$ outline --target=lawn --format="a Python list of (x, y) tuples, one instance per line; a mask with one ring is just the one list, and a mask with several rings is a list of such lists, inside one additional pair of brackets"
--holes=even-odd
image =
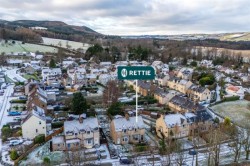
[(238, 125), (242, 126), (243, 127), (247, 127), (245, 126), (249, 125), (250, 119), (250, 111), (249, 106), (250, 108), (250, 102), (245, 100), (237, 100), (239, 101), (225, 102), (211, 107), (214, 111), (224, 117), (228, 117), (234, 122)]
[(29, 79), (39, 80), (39, 78), (35, 75), (26, 74), (22, 76), (24, 77), (24, 78), (28, 80)]
[(20, 52), (37, 52), (35, 51), (44, 52), (57, 52), (57, 49), (53, 47), (40, 45), (27, 43), (23, 44), (19, 41), (16, 41), (15, 44), (10, 43), (10, 42), (6, 44), (5, 45), (4, 41), (0, 41), (0, 53), (5, 52), (5, 53)]
[(71, 49), (76, 49), (80, 48), (86, 51), (90, 46), (89, 44), (85, 43), (78, 42), (65, 40), (60, 39), (56, 39), (43, 37), (43, 43), (47, 45), (59, 46), (65, 48), (66, 48), (67, 43), (69, 45)]

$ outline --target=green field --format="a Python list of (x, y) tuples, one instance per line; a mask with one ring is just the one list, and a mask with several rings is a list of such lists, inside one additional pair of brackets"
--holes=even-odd
[(24, 78), (28, 80), (29, 79), (39, 80), (40, 79), (36, 76), (38, 75), (34, 75), (27, 74), (23, 75)]
[(69, 45), (71, 49), (80, 49), (78, 48), (85, 50), (87, 50), (90, 46), (89, 44), (85, 43), (78, 42), (65, 40), (60, 39), (56, 39), (43, 37), (43, 43), (47, 45), (60, 46), (58, 47), (68, 48), (66, 47), (67, 43)]
[(37, 52), (35, 51), (44, 52), (57, 52), (57, 49), (53, 47), (48, 46), (44, 46), (40, 45), (27, 43), (23, 44), (19, 41), (15, 41), (17, 42), (14, 44), (10, 43), (10, 40), (6, 45), (2, 40), (0, 43), (0, 53), (6, 52), (4, 53), (21, 52)]
[(250, 125), (250, 111), (249, 106), (250, 108), (250, 102), (245, 100), (239, 100), (237, 101), (229, 102), (225, 102), (211, 107), (214, 111), (224, 117), (228, 117), (234, 122), (238, 125), (242, 126), (243, 127), (247, 127), (245, 126)]

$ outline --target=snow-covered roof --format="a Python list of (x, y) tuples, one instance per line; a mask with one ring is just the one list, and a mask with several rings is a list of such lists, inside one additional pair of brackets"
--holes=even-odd
[(55, 144), (60, 144), (64, 143), (64, 136), (56, 136), (52, 138), (52, 143)]
[(124, 129), (128, 129), (128, 130), (137, 128), (141, 129), (145, 128), (142, 117), (140, 116), (138, 116), (138, 121), (136, 124), (136, 117), (129, 117), (128, 120), (125, 118), (123, 118), (113, 119), (114, 126), (116, 131), (122, 131)]
[(99, 126), (97, 119), (98, 118), (86, 118), (88, 119), (83, 119), (83, 122), (81, 123), (80, 124), (79, 120), (69, 121), (65, 121), (64, 124), (64, 134), (66, 135), (74, 133), (79, 133), (80, 131), (83, 132), (89, 131), (98, 130)]
[(186, 117), (181, 114), (169, 114), (171, 115), (166, 115), (164, 120), (165, 120), (166, 125), (169, 127), (174, 127), (175, 125), (179, 126), (179, 125), (183, 124), (183, 123), (186, 119)]

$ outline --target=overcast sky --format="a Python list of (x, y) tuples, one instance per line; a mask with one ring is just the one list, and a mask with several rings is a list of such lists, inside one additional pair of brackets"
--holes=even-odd
[(69, 24), (80, 25), (85, 25), (100, 33), (112, 35), (138, 35), (149, 34), (156, 35), (199, 33), (241, 32), (244, 31), (250, 31), (250, 0), (0, 0), (0, 19), (13, 20), (27, 19), (40, 20), (52, 20), (63, 21)]

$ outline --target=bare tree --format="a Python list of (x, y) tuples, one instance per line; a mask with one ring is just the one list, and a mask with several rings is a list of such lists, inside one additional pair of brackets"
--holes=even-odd
[(177, 165), (180, 166), (184, 165), (184, 163), (187, 157), (185, 151), (184, 152), (184, 147), (183, 143), (182, 143), (178, 141), (173, 142), (175, 143), (175, 148), (174, 146), (175, 150), (175, 153), (176, 151), (175, 156), (175, 160)]
[(249, 160), (250, 146), (250, 129), (248, 128), (247, 128), (244, 133), (245, 137), (243, 138), (245, 138), (243, 143), (243, 147), (246, 154), (245, 159), (248, 160)]
[(109, 106), (113, 103), (117, 102), (118, 100), (118, 98), (120, 94), (120, 90), (118, 84), (118, 82), (114, 80), (112, 80), (108, 81), (108, 82), (105, 89), (103, 93), (103, 103), (107, 105), (108, 106)]

